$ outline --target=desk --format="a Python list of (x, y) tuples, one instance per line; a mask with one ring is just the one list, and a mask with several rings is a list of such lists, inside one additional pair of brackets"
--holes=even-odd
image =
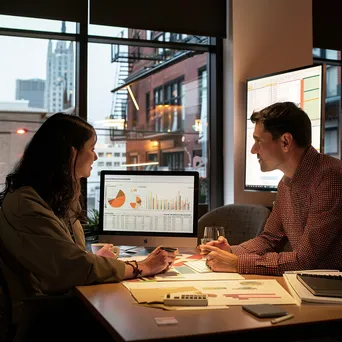
[[(342, 313), (342, 305), (306, 304), (299, 307), (295, 305), (282, 305), (290, 313), (294, 314), (294, 318), (274, 325), (270, 324), (270, 319), (258, 319), (242, 310), (241, 306), (232, 306), (227, 309), (221, 310), (179, 311), (166, 311), (137, 305), (127, 289), (121, 284), (104, 284), (102, 285), (76, 287), (74, 293), (82, 300), (85, 305), (117, 341), (127, 341), (131, 342), (146, 341), (165, 341), (171, 338), (190, 341), (213, 340), (225, 340), (230, 342), (236, 339), (247, 339), (267, 341), (296, 340), (312, 337), (341, 335)], [(178, 325), (157, 326), (154, 317), (164, 317), (174, 316), (178, 321)], [(286, 289), (286, 285), (282, 277), (275, 277), (244, 275), (248, 279), (276, 279)]]

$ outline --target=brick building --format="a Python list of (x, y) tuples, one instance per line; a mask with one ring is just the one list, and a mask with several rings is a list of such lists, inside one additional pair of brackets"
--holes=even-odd
[[(128, 76), (125, 80), (125, 84), (129, 84), (132, 95), (127, 95), (126, 127), (127, 131), (127, 164), (143, 164), (153, 162), (158, 162), (158, 169), (167, 170), (180, 170), (197, 168), (205, 163), (207, 140), (207, 74), (206, 69), (207, 57), (205, 53), (196, 54), (192, 51), (163, 48), (140, 47), (130, 46), (126, 54), (126, 61), (128, 69)], [(169, 33), (133, 30), (128, 30), (128, 36), (134, 38), (153, 39), (165, 42), (185, 42), (196, 38), (189, 36)], [(204, 166), (200, 173), (205, 176)], [(138, 169), (143, 169), (147, 167), (142, 166)]]

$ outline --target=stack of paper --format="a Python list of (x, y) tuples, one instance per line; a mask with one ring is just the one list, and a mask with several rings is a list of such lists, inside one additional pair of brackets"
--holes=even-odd
[(123, 284), (131, 293), (136, 300), (140, 303), (160, 302), (164, 295), (168, 293), (183, 292), (191, 292), (195, 294), (207, 294), (209, 303), (208, 306), (216, 306), (220, 307), (225, 306), (249, 304), (296, 304), (296, 302), (290, 295), (276, 280), (270, 279), (255, 280), (201, 281), (191, 282), (187, 281), (171, 282), (123, 282)]
[(323, 303), (342, 304), (342, 298), (334, 297), (330, 297), (316, 296), (311, 293), (306, 287), (297, 280), (297, 273), (315, 274), (334, 275), (342, 275), (342, 272), (333, 271), (331, 272), (319, 272), (299, 271), (301, 272), (284, 273), (283, 276), (286, 282), (290, 292), (295, 299), (296, 299), (298, 303), (304, 302)]

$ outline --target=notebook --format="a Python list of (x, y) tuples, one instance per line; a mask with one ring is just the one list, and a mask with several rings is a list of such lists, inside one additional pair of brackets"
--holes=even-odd
[(312, 294), (316, 296), (333, 297), (338, 297), (342, 298), (342, 275), (330, 275), (308, 274), (297, 274), (297, 278), (299, 282), (305, 286)]

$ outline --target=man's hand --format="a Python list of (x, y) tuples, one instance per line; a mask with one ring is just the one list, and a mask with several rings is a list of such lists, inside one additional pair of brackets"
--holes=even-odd
[(208, 244), (206, 245), (201, 245), (206, 248), (207, 254), (206, 259), (207, 259), (206, 263), (208, 267), (212, 270), (216, 272), (237, 272), (237, 266), (238, 258), (236, 255), (218, 248), (213, 246), (209, 246)]
[(232, 251), (227, 239), (222, 236), (221, 235), (218, 239), (218, 240), (211, 241), (204, 245), (199, 245), (198, 248), (199, 248), (201, 252), (199, 253), (202, 255), (206, 255), (210, 252), (209, 251), (206, 247), (207, 246), (211, 246), (216, 247), (219, 249), (232, 253)]

